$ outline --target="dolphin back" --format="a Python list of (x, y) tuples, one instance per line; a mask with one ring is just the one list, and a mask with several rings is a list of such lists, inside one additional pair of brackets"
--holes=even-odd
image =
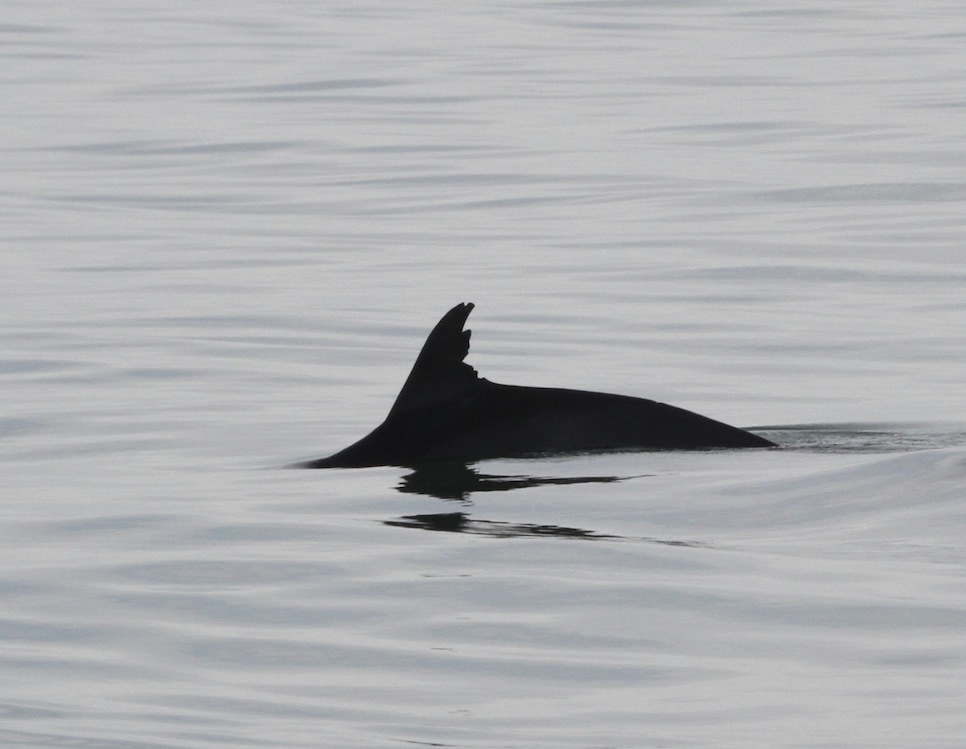
[(474, 304), (466, 303), (449, 310), (431, 332), (385, 421), (364, 438), (331, 456), (299, 465), (312, 468), (388, 465), (412, 466), (435, 461), (473, 461), (491, 458), (613, 450), (663, 450), (770, 447), (775, 443), (750, 432), (671, 405), (636, 397), (576, 390), (503, 385), (483, 379), (464, 360), (469, 350), (471, 331), (463, 329)]

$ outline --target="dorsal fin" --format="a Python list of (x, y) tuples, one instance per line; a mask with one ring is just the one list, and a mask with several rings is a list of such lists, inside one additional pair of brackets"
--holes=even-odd
[(469, 351), (471, 331), (463, 329), (469, 314), (475, 306), (471, 303), (463, 303), (456, 306), (445, 314), (430, 333), (418, 357), (389, 414), (389, 419), (400, 413), (449, 397), (455, 396), (479, 379), (473, 367), (463, 361)]

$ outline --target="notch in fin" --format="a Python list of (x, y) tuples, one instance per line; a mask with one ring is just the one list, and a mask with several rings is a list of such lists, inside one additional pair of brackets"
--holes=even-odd
[(463, 329), (467, 319), (474, 307), (474, 303), (460, 303), (445, 314), (429, 335), (388, 416), (419, 407), (427, 402), (438, 401), (441, 394), (453, 395), (458, 391), (477, 381), (478, 375), (475, 369), (463, 361), (469, 352), (471, 331)]

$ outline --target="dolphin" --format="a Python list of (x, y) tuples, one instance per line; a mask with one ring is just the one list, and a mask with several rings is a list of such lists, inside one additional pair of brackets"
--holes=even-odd
[(463, 329), (474, 304), (463, 302), (446, 313), (431, 332), (386, 419), (368, 435), (331, 456), (297, 464), (304, 468), (363, 467), (386, 465), (409, 467), (442, 461), (471, 462), (488, 459), (602, 451), (774, 447), (775, 443), (752, 433), (671, 405), (636, 397), (568, 389), (504, 385), (481, 378), (473, 367), (464, 362), (469, 350), (471, 331)]

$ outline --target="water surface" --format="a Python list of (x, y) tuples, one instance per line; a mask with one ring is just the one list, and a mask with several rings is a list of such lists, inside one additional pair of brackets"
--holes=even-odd
[[(193, 749), (212, 747), (857, 747), (960, 746), (964, 734), (966, 605), (963, 494), (966, 487), (966, 265), (962, 11), (953, 5), (562, 2), (501, 4), (266, 2), (217, 7), (164, 0), (149, 7), (100, 0), (68, 5), (44, 1), (10, 5), (0, 26), (2, 104), (0, 354), (0, 593), (0, 741), (4, 746)], [(780, 450), (616, 454), (483, 462), (441, 477), (399, 468), (295, 472), (284, 465), (330, 453), (363, 435), (385, 416), (432, 324), (459, 301), (474, 301), (472, 365), (493, 381), (611, 391), (662, 400), (741, 426), (761, 427)]]

